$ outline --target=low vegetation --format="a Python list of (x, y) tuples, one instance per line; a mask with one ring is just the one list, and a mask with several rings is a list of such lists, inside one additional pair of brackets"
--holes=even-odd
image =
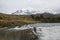
[(40, 14), (30, 15), (18, 15), (6, 14), (0, 13), (0, 27), (10, 27), (21, 26), (25, 24), (38, 23), (60, 23), (60, 16), (44, 16)]

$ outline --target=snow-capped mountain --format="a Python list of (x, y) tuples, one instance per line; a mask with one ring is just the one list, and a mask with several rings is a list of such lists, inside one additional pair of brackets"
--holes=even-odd
[(28, 15), (35, 14), (39, 11), (35, 10), (32, 10), (26, 9), (22, 9), (18, 10), (15, 12), (11, 14), (20, 15)]

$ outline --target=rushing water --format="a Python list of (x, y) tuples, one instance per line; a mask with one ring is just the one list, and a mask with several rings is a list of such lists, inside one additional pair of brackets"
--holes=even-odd
[[(23, 26), (19, 28), (19, 26), (17, 26), (14, 28), (7, 29), (10, 30), (21, 30), (30, 29), (31, 28), (34, 34), (35, 33), (38, 37), (39, 39), (37, 40), (60, 40), (60, 23), (39, 23), (35, 24), (23, 25)], [(37, 32), (36, 33), (33, 31), (33, 27), (36, 27)]]
[(60, 23), (39, 23), (35, 24), (31, 24), (27, 27), (33, 28), (31, 27), (36, 27), (37, 31), (37, 34), (39, 38), (39, 40), (60, 40)]
[[(60, 26), (55, 26), (57, 27), (46, 27), (42, 28), (44, 27), (38, 28), (37, 27), (37, 31), (39, 38), (39, 40), (60, 40)], [(39, 30), (40, 28), (41, 30), (42, 31)]]
[(40, 40), (60, 40), (60, 23), (53, 23), (55, 24), (49, 23), (51, 24), (47, 23), (43, 24), (42, 23), (40, 24), (36, 24), (32, 26), (35, 26), (37, 28), (37, 32), (39, 39)]

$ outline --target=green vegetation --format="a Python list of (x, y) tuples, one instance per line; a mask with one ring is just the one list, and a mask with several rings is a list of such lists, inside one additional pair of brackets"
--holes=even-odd
[(12, 27), (17, 26), (21, 26), (25, 24), (38, 23), (60, 23), (60, 16), (44, 16), (40, 14), (32, 15), (16, 15), (6, 14), (0, 13), (0, 27)]

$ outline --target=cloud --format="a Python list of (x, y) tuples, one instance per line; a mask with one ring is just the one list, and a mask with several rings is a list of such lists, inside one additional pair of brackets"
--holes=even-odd
[[(0, 0), (0, 12), (11, 13), (19, 9), (24, 8), (30, 8), (28, 7), (38, 9), (43, 12), (44, 11), (54, 12), (59, 12), (60, 8), (60, 4), (59, 6), (60, 2), (60, 0)], [(59, 11), (57, 11), (57, 10), (58, 10)]]

